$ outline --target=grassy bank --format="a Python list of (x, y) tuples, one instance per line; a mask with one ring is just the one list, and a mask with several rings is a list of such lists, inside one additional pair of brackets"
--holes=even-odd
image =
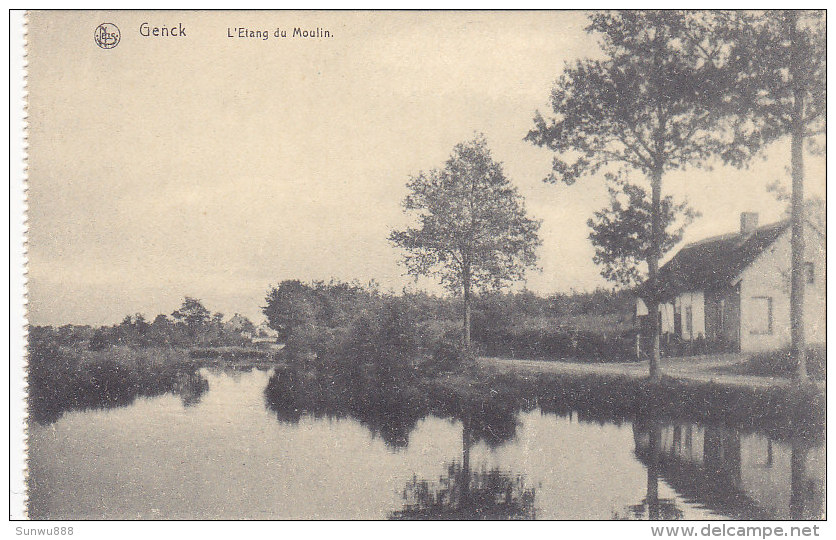
[[(754, 355), (745, 363), (725, 368), (719, 371), (738, 374), (792, 378), (797, 368), (797, 362), (793, 359), (788, 347), (779, 350), (760, 353)], [(822, 381), (826, 379), (826, 347), (822, 345), (814, 345), (807, 348), (807, 372), (811, 378)]]

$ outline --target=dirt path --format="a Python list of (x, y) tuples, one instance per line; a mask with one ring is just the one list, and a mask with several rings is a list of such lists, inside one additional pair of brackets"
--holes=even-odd
[[(736, 374), (717, 372), (718, 368), (722, 368), (746, 361), (747, 356), (739, 354), (721, 354), (700, 356), (662, 359), (660, 366), (662, 374), (679, 379), (752, 387), (765, 387), (790, 384), (792, 380), (787, 378)], [(504, 372), (513, 371), (544, 373), (593, 374), (634, 377), (639, 378), (646, 377), (649, 369), (647, 361), (623, 363), (588, 363), (556, 361), (528, 360), (484, 357), (479, 359), (480, 365)], [(820, 388), (825, 389), (824, 382), (817, 382)]]

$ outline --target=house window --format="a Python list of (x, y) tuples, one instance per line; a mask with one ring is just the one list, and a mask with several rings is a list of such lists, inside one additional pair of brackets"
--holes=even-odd
[(804, 271), (805, 279), (807, 284), (815, 284), (815, 270), (814, 263), (810, 262), (806, 262), (804, 266)]
[(690, 340), (693, 336), (693, 314), (691, 306), (685, 306), (685, 322), (687, 337)]
[(771, 297), (752, 297), (751, 302), (751, 334), (772, 334), (773, 328), (773, 309)]

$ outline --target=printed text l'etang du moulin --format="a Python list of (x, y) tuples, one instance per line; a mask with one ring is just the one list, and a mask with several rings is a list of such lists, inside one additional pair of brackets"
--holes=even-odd
[(282, 38), (296, 38), (321, 39), (332, 38), (333, 34), (330, 30), (320, 27), (304, 28), (300, 27), (286, 28), (278, 27), (274, 30), (260, 29), (262, 30), (242, 27), (227, 27), (227, 38), (238, 38), (267, 40), (271, 38), (281, 39)]

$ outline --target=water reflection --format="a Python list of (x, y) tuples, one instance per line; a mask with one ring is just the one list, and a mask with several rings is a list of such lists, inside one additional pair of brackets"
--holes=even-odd
[(314, 374), (289, 367), (277, 367), (270, 378), (264, 392), (266, 407), (275, 413), (277, 419), (282, 423), (297, 424), (305, 416), (316, 418), (338, 419), (351, 418), (365, 426), (374, 437), (380, 437), (391, 449), (405, 448), (409, 441), (409, 435), (414, 429), (418, 421), (425, 417), (425, 413), (411, 402), (411, 395), (400, 387), (384, 390), (380, 385), (356, 384), (332, 378), (319, 378)]
[(825, 515), (824, 506), (824, 477), (816, 477), (815, 473), (807, 468), (809, 454), (811, 453), (811, 443), (802, 439), (794, 439), (792, 443), (791, 456), (791, 491), (789, 509), (791, 519), (802, 520), (823, 519)]
[[(777, 519), (819, 519), (823, 517), (824, 486), (823, 446), (801, 438), (794, 438), (787, 442), (777, 442), (756, 434), (743, 435), (739, 430), (725, 426), (700, 426), (692, 424), (670, 423), (663, 425), (658, 416), (638, 419), (633, 425), (636, 456), (647, 469), (648, 481), (647, 497), (643, 503), (632, 508), (634, 516), (652, 519), (670, 519), (683, 517), (675, 508), (666, 508), (668, 501), (658, 500), (658, 483), (660, 478), (687, 500), (695, 502), (715, 513), (738, 519), (756, 520)], [(815, 448), (812, 460), (809, 451), (811, 446)], [(807, 468), (811, 460), (815, 467)]]
[(148, 395), (128, 378), (123, 388), (110, 384), (107, 395), (135, 396), (90, 409), (68, 399), (56, 410), (73, 412), (51, 420), (49, 426), (30, 425), (30, 514), (37, 518), (172, 518), (523, 519), (543, 518), (566, 519), (704, 519), (712, 516), (754, 519), (820, 519), (824, 513), (824, 445), (814, 438), (776, 438), (734, 426), (673, 418), (656, 409), (609, 411), (616, 407), (568, 407), (570, 400), (555, 392), (552, 399), (425, 385), (419, 382), (388, 387), (361, 378), (348, 382), (315, 373), (283, 368), (270, 371), (211, 368), (161, 373), (151, 387), (160, 391)]
[(209, 389), (209, 384), (207, 379), (201, 375), (199, 371), (192, 370), (184, 371), (177, 372), (171, 391), (174, 394), (179, 396), (184, 407), (193, 407), (200, 403), (203, 396)]
[[(629, 513), (624, 516), (625, 519), (672, 520), (682, 519), (684, 515), (683, 511), (678, 507), (675, 498), (659, 498), (659, 479), (661, 472), (662, 425), (658, 412), (651, 410), (648, 415), (637, 419), (633, 426), (634, 438), (636, 442), (635, 453), (646, 467), (647, 485), (645, 498), (639, 503), (628, 507)], [(622, 517), (616, 514), (616, 518)]]
[(514, 438), (517, 430), (519, 407), (504, 400), (485, 400), (480, 397), (458, 396), (437, 387), (427, 386), (418, 388), (403, 385), (387, 388), (373, 381), (359, 382), (355, 379), (347, 381), (332, 377), (323, 377), (289, 367), (275, 368), (264, 392), (266, 405), (280, 422), (296, 424), (305, 416), (334, 419), (350, 418), (366, 426), (374, 437), (380, 437), (391, 449), (407, 448), (409, 437), (419, 421), (430, 415), (438, 417), (467, 421), (471, 435), (476, 442), (483, 441), (491, 447), (496, 447)]
[[(781, 443), (759, 434), (746, 434), (727, 426), (673, 421), (654, 405), (639, 410), (630, 422), (621, 410), (613, 417), (606, 406), (575, 410), (559, 397), (539, 402), (554, 414), (602, 426), (629, 422), (633, 432), (634, 454), (646, 472), (646, 488), (641, 500), (612, 513), (613, 518), (663, 520), (684, 519), (683, 502), (697, 505), (715, 514), (739, 519), (822, 518), (824, 474), (810, 476), (807, 470), (807, 447), (814, 446), (816, 456), (823, 456), (820, 444), (800, 436)], [(443, 518), (476, 519), (482, 516), (533, 517), (534, 492), (524, 489), (524, 476), (508, 473), (509, 469), (483, 468), (473, 471), (470, 465), (470, 447), (481, 441), (493, 450), (517, 438), (520, 412), (528, 408), (518, 399), (476, 397), (466, 393), (455, 396), (434, 393), (433, 387), (420, 389), (430, 395), (425, 400), (410, 400), (411, 395), (400, 390), (381, 392), (380, 386), (345, 385), (288, 369), (275, 372), (266, 389), (267, 404), (281, 422), (297, 422), (304, 416), (355, 419), (394, 449), (405, 449), (418, 421), (430, 415), (449, 418), (463, 423), (462, 458), (445, 464), (446, 474), (437, 482), (414, 476), (402, 490), (403, 508), (390, 514), (396, 518)], [(659, 496), (662, 481), (668, 488), (669, 496)], [(477, 495), (469, 498), (470, 486), (477, 486)], [(759, 464), (767, 463), (772, 472), (765, 473)]]
[[(535, 519), (535, 490), (526, 486), (525, 477), (496, 468), (488, 469), (484, 466), (477, 470), (471, 470), (471, 452), (474, 442), (474, 422), (467, 417), (462, 423), (462, 457), (460, 462), (454, 461), (446, 465), (446, 474), (442, 475), (436, 483), (414, 476), (402, 491), (403, 504), (401, 509), (390, 513), (389, 519), (440, 519), (463, 520), (490, 519)], [(483, 423), (482, 428), (488, 427)]]
[(143, 366), (139, 369), (133, 366), (127, 367), (114, 362), (103, 362), (88, 366), (84, 369), (72, 374), (39, 376), (35, 373), (29, 375), (28, 417), (42, 426), (55, 422), (67, 412), (81, 410), (103, 410), (131, 406), (138, 397), (151, 397), (171, 394), (179, 396), (184, 407), (191, 407), (198, 404), (209, 388), (208, 382), (201, 374), (198, 368), (190, 366), (162, 366), (156, 370)]

